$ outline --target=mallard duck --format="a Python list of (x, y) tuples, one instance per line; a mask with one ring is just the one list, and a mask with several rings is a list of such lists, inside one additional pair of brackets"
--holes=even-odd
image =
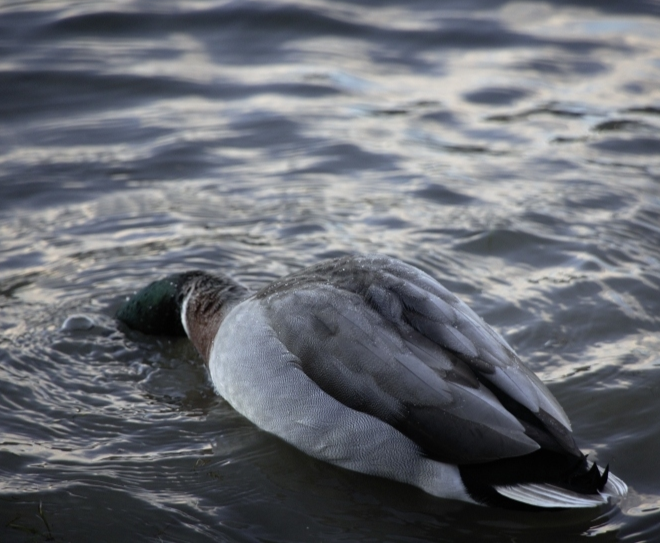
[(264, 431), (272, 433), (307, 454), (343, 468), (414, 485), (435, 496), (486, 505), (519, 508), (589, 508), (623, 499), (628, 488), (617, 476), (589, 461), (576, 445), (566, 413), (539, 378), (523, 364), (506, 341), (451, 292), (421, 270), (385, 255), (362, 255), (327, 260), (275, 281), (255, 294), (228, 276), (195, 271), (173, 275), (154, 282), (127, 300), (116, 315), (127, 327), (149, 334), (188, 336), (206, 363), (215, 389), (232, 407)]

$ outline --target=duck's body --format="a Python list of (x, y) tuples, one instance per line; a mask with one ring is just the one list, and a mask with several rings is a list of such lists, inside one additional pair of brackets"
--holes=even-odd
[(422, 271), (388, 257), (377, 255), (330, 260), (288, 276), (253, 294), (228, 278), (214, 278), (198, 271), (174, 276), (151, 285), (126, 303), (117, 316), (131, 327), (149, 333), (176, 333), (184, 330), (208, 364), (214, 387), (232, 406), (259, 427), (274, 434), (308, 454), (342, 467), (412, 484), (436, 496), (492, 505), (531, 507), (594, 507), (626, 494), (625, 483), (590, 464), (576, 446), (565, 413), (541, 381), (523, 365), (505, 341), (455, 296)]

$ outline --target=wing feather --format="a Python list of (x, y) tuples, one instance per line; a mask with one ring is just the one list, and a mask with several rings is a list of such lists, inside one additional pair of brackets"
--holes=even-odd
[[(279, 339), (300, 360), (303, 371), (326, 392), (350, 407), (381, 418), (418, 443), (428, 455), (441, 460), (457, 462), (481, 462), (504, 457), (525, 454), (539, 448), (536, 443), (525, 435), (523, 426), (502, 406), (495, 396), (474, 377), (465, 365), (447, 355), (447, 351), (421, 332), (404, 323), (396, 322), (396, 313), (404, 311), (396, 297), (380, 289), (378, 306), (367, 304), (361, 295), (325, 283), (310, 285), (274, 295), (267, 302), (271, 323)], [(463, 350), (466, 344), (458, 342)]]
[(388, 294), (381, 294), (381, 299), (386, 299), (388, 295), (400, 299), (402, 310), (400, 320), (408, 323), (428, 338), (461, 357), (475, 372), (534, 413), (544, 411), (561, 423), (566, 429), (570, 430), (570, 421), (559, 404), (538, 377), (523, 364), (505, 340), (451, 292), (418, 269), (387, 258), (380, 280)]

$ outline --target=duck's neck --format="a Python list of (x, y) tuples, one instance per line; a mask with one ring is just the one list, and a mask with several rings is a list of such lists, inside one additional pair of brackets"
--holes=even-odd
[(181, 320), (186, 333), (207, 364), (208, 364), (213, 341), (223, 320), (232, 308), (249, 295), (249, 290), (228, 276), (212, 276), (205, 273), (200, 273), (192, 276), (182, 285)]

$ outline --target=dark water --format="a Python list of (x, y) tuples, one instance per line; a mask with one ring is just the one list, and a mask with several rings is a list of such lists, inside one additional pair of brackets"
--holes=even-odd
[[(291, 2), (77, 2), (2, 2), (0, 18), (0, 541), (282, 541), (613, 541), (660, 541), (660, 6), (656, 1), (477, 2), (295, 0)], [(405, 486), (349, 473), (315, 461), (259, 431), (215, 397), (200, 361), (187, 343), (123, 333), (112, 318), (125, 295), (165, 273), (193, 268), (228, 271), (253, 288), (322, 258), (356, 251), (382, 251), (422, 267), (463, 297), (508, 339), (549, 385), (570, 415), (581, 447), (623, 477), (632, 490), (620, 510), (581, 513), (515, 514), (435, 499)]]

